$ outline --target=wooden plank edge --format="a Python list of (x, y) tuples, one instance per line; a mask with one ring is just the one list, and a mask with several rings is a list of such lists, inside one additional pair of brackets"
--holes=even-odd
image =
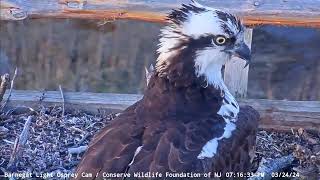
[[(40, 18), (40, 17), (63, 18), (69, 18), (92, 19), (108, 19), (119, 20), (117, 19), (124, 20), (138, 20), (157, 23), (166, 23), (166, 14), (149, 12), (133, 11), (117, 10), (119, 11), (105, 10), (70, 10), (59, 13), (38, 14), (30, 17)], [(251, 16), (240, 16), (241, 19), (243, 19), (245, 25), (249, 26), (270, 25), (293, 26), (313, 27), (320, 28), (320, 17), (310, 18), (303, 18), (299, 17), (293, 18), (289, 18), (270, 15), (271, 16), (253, 15)]]
[[(320, 131), (320, 101), (290, 101), (274, 100), (252, 99), (239, 100), (240, 105), (252, 105), (261, 115), (260, 128), (265, 130), (286, 131), (296, 130), (297, 129), (302, 128), (310, 130)], [(94, 93), (66, 92), (64, 93), (66, 105), (66, 110), (73, 110), (77, 109), (89, 113), (108, 112), (106, 113), (122, 111), (142, 98), (142, 95), (132, 94)], [(28, 91), (14, 90), (12, 93), (11, 99), (8, 104), (8, 108), (23, 106), (34, 108), (38, 108), (41, 103), (44, 106), (62, 106), (62, 99), (60, 96), (60, 92), (56, 91), (49, 91), (44, 94), (39, 91)], [(44, 97), (40, 104), (39, 102), (40, 97)], [(9, 95), (6, 92), (4, 99)]]
[[(27, 12), (29, 18), (55, 18), (61, 19), (69, 18), (84, 19), (88, 19), (105, 20), (103, 19), (112, 20), (137, 20), (149, 22), (160, 23), (166, 23), (166, 14), (162, 13), (143, 11), (138, 11), (116, 10), (72, 10), (66, 9), (66, 10), (54, 12)], [(243, 19), (245, 25), (252, 27), (262, 25), (271, 25), (288, 26), (309, 27), (320, 28), (320, 16), (310, 17), (298, 16), (294, 18), (291, 17), (287, 18), (284, 14), (278, 15), (257, 15), (254, 14), (250, 15), (239, 15), (239, 17)], [(15, 19), (20, 21), (21, 19)]]

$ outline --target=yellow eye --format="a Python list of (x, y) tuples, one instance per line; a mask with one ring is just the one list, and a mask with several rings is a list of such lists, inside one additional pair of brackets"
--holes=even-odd
[(215, 43), (218, 45), (222, 45), (226, 43), (226, 38), (223, 36), (217, 36), (215, 40)]

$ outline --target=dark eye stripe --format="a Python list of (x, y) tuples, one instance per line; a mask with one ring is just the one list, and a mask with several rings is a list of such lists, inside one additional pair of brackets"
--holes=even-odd
[[(200, 38), (194, 39), (189, 37), (189, 39), (180, 43), (175, 47), (170, 50), (178, 49), (184, 46), (197, 50), (209, 47), (218, 46), (232, 46), (236, 40), (236, 38), (234, 37), (228, 38), (222, 35), (217, 35), (207, 34), (203, 36), (198, 37)], [(215, 39), (220, 36), (222, 36), (226, 38), (226, 42), (223, 44), (216, 44)]]
[(230, 38), (229, 39), (230, 43), (235, 43), (236, 39), (234, 36)]

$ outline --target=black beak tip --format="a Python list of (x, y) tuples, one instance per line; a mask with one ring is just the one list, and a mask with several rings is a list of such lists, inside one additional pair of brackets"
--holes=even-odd
[(250, 61), (251, 60), (249, 60), (247, 61), (246, 62), (246, 63), (243, 69), (245, 69), (248, 65), (249, 67)]
[(243, 59), (247, 62), (246, 63), (244, 67), (245, 68), (251, 64), (251, 51), (248, 55), (249, 56), (247, 56)]
[(236, 49), (235, 53), (235, 57), (236, 56), (246, 61), (246, 63), (244, 67), (245, 68), (250, 64), (251, 60), (251, 51), (245, 43), (242, 43), (240, 47)]

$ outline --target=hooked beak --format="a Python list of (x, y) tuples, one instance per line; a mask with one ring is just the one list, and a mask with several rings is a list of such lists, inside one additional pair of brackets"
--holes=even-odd
[(244, 67), (245, 68), (250, 64), (251, 60), (251, 51), (247, 45), (243, 42), (233, 51), (232, 55), (233, 55), (242, 59), (246, 61), (246, 63)]

